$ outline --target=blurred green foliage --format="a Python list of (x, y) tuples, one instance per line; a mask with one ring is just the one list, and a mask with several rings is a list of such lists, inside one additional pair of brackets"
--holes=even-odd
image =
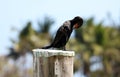
[[(94, 23), (94, 19), (93, 17), (86, 20), (84, 20), (84, 24), (83, 25), (80, 29), (76, 30), (75, 31), (75, 36), (71, 38), (67, 44), (67, 49), (70, 50), (74, 50), (76, 53), (74, 65), (74, 70), (75, 72), (80, 69), (82, 68), (83, 72), (86, 76), (95, 77), (120, 77), (120, 26), (114, 27), (114, 25), (107, 26), (102, 23), (103, 22), (97, 23), (99, 24)], [(54, 22), (54, 20), (49, 18), (50, 17), (45, 17), (44, 22), (38, 22), (39, 28), (40, 29), (36, 30), (32, 27), (32, 23), (30, 22), (28, 22), (19, 34), (19, 40), (16, 42), (14, 44), (12, 48), (14, 49), (14, 52), (19, 53), (21, 56), (29, 52), (32, 53), (32, 49), (39, 48), (49, 44), (52, 40), (53, 39), (52, 36), (49, 31)], [(94, 71), (93, 72), (90, 68), (92, 64), (96, 63), (98, 62), (91, 62), (90, 59), (95, 56), (96, 56), (100, 58), (100, 63), (102, 63), (102, 68)], [(16, 75), (20, 72), (18, 72), (13, 76), (9, 75), (9, 77), (20, 77)], [(0, 72), (2, 69), (2, 65), (4, 65), (4, 63), (2, 63), (2, 64), (0, 67)], [(11, 53), (10, 57), (15, 55)], [(6, 77), (8, 76), (4, 76), (2, 77)]]

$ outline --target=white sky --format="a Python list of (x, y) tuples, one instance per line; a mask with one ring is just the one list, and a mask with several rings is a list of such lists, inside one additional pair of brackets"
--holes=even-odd
[(98, 22), (102, 20), (104, 20), (106, 24), (107, 22), (107, 13), (110, 12), (114, 20), (118, 21), (120, 17), (120, 1), (118, 0), (0, 0), (0, 27), (1, 25), (0, 32), (1, 41), (0, 44), (0, 55), (3, 54), (8, 53), (8, 51), (6, 48), (12, 45), (9, 39), (12, 38), (16, 38), (17, 36), (17, 34), (16, 33), (11, 31), (11, 27), (13, 27), (13, 26), (19, 29), (19, 30), (23, 28), (25, 24), (29, 21), (32, 21), (34, 26), (34, 28), (36, 28), (38, 27), (34, 24), (38, 23), (36, 22), (44, 18), (45, 15), (51, 16), (56, 22), (55, 27), (55, 29), (61, 25), (65, 20), (71, 19), (76, 16), (80, 16), (84, 18), (95, 17), (97, 23)]

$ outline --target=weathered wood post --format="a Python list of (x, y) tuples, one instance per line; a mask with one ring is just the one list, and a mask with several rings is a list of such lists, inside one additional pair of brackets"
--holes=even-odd
[(34, 77), (73, 77), (73, 58), (74, 60), (73, 56), (75, 55), (74, 51), (68, 51), (56, 50), (40, 49), (34, 49), (33, 52), (33, 65)]

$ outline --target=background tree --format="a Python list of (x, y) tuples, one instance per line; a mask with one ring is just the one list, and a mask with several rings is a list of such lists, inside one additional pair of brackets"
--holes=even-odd
[[(106, 77), (119, 77), (120, 75), (120, 59), (120, 30), (119, 26), (115, 26), (113, 25), (107, 26), (102, 23), (103, 22), (96, 23), (94, 22), (94, 18), (92, 17), (84, 21), (84, 25), (80, 28), (81, 29), (75, 30), (75, 35), (73, 38), (72, 36), (70, 40), (67, 44), (67, 49), (70, 50), (74, 50), (76, 54), (75, 59), (74, 68), (74, 72), (79, 71), (77, 70), (82, 70), (84, 75), (92, 77), (101, 77), (99, 76)], [(8, 57), (6, 58), (11, 57), (15, 60), (15, 64), (19, 58), (27, 53), (31, 53), (32, 49), (37, 48), (43, 47), (44, 45), (48, 45), (49, 41), (50, 43), (52, 39), (52, 35), (50, 34), (51, 26), (53, 25), (54, 21), (54, 20), (48, 17), (45, 17), (43, 21), (44, 22), (38, 22), (38, 25), (39, 27), (36, 31), (33, 27), (32, 23), (30, 22), (28, 22), (25, 26), (20, 32), (18, 36), (18, 41), (16, 41), (12, 40), (14, 46), (10, 47), (10, 53), (6, 56)], [(102, 66), (96, 66), (95, 70), (92, 66), (94, 66), (99, 63)], [(15, 71), (19, 71), (17, 66), (14, 68), (18, 70)], [(0, 66), (0, 70), (2, 67), (4, 66)], [(20, 72), (16, 72), (16, 74), (18, 73)], [(9, 77), (11, 73), (9, 73)], [(15, 76), (19, 76), (17, 75), (13, 75)], [(13, 77), (13, 76), (12, 74), (11, 77)], [(2, 64), (6, 62), (1, 63)], [(4, 76), (3, 76), (1, 77), (6, 77)], [(2, 59), (1, 57), (0, 59)]]

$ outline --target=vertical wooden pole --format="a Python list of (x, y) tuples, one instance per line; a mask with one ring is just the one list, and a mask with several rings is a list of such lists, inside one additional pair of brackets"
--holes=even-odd
[(40, 49), (34, 49), (33, 52), (33, 65), (34, 77), (73, 77), (73, 59), (75, 58), (73, 58), (75, 54), (74, 51), (68, 51), (56, 50)]

